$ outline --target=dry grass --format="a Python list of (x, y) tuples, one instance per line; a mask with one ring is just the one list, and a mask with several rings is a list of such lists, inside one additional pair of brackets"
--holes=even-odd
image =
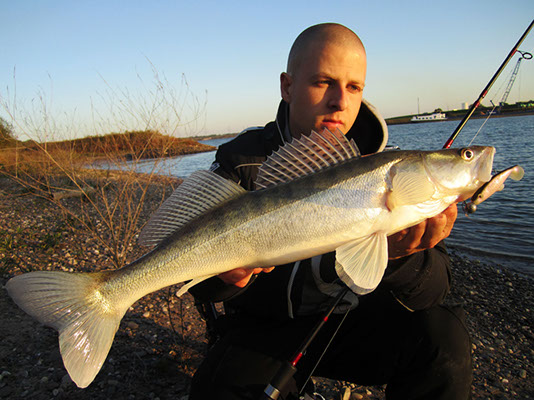
[[(60, 212), (58, 217), (64, 220), (71, 228), (88, 232), (106, 249), (116, 267), (124, 266), (126, 256), (142, 226), (139, 217), (146, 206), (145, 201), (149, 188), (152, 190), (151, 198), (157, 198), (161, 202), (170, 188), (177, 184), (176, 180), (162, 178), (153, 173), (138, 174), (130, 170), (95, 170), (84, 168), (90, 158), (84, 155), (62, 149), (49, 150), (43, 147), (31, 149), (17, 149), (13, 151), (2, 151), (0, 156), (1, 174), (20, 185), (26, 193), (42, 198), (54, 204)], [(115, 153), (109, 152), (107, 161), (119, 164)], [(150, 204), (150, 208), (156, 208), (158, 204)], [(108, 233), (103, 236), (101, 229)]]
[[(26, 193), (45, 199), (56, 206), (65, 222), (74, 229), (86, 231), (110, 253), (115, 267), (122, 267), (126, 261), (126, 254), (142, 227), (140, 216), (145, 207), (155, 208), (176, 184), (176, 180), (165, 180), (156, 175), (157, 160), (149, 173), (139, 174), (135, 173), (137, 163), (144, 159), (179, 155), (214, 149), (190, 139), (182, 139), (171, 136), (182, 126), (189, 127), (200, 119), (202, 105), (196, 96), (192, 95), (185, 79), (181, 78), (181, 91), (176, 91), (166, 78), (162, 78), (154, 68), (153, 86), (140, 95), (132, 95), (129, 90), (112, 88), (106, 81), (108, 92), (104, 100), (109, 107), (107, 115), (115, 120), (95, 123), (95, 127), (99, 125), (125, 127), (134, 125), (137, 129), (68, 140), (65, 132), (77, 132), (79, 125), (73, 116), (71, 129), (55, 121), (45, 95), (40, 94), (28, 112), (17, 103), (16, 90), (4, 97), (0, 92), (0, 107), (9, 117), (9, 133), (16, 131), (0, 150), (0, 174), (21, 186)], [(96, 160), (104, 163), (110, 168), (106, 170), (87, 169)], [(159, 199), (149, 205), (144, 202), (150, 189), (150, 199)], [(191, 111), (194, 115), (186, 120), (184, 110)], [(14, 138), (30, 138), (25, 143)], [(93, 114), (102, 114), (93, 109)], [(160, 134), (169, 131), (171, 135)], [(107, 232), (104, 236), (101, 229)]]

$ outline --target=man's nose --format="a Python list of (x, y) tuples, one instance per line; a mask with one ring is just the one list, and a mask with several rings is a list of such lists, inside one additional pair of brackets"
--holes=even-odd
[(337, 110), (338, 111), (342, 111), (346, 109), (348, 103), (347, 98), (347, 91), (342, 87), (337, 85), (332, 87), (329, 102), (329, 106)]

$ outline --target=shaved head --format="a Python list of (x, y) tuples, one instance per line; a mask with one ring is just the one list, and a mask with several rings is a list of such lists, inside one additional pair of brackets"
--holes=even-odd
[(313, 130), (321, 133), (324, 128), (333, 131), (339, 130), (346, 134), (351, 128), (358, 114), (361, 104), (366, 75), (366, 56), (363, 44), (354, 32), (342, 25), (333, 23), (326, 23), (313, 26), (303, 31), (294, 42), (289, 54), (287, 71), (280, 74), (280, 84), (282, 99), (288, 104), (289, 128), (291, 136), (298, 137), (302, 134), (308, 134)]
[(293, 75), (299, 70), (302, 60), (309, 51), (315, 48), (320, 48), (327, 44), (339, 45), (348, 48), (352, 48), (357, 51), (365, 54), (365, 49), (359, 37), (350, 29), (342, 25), (334, 23), (324, 23), (309, 27), (298, 36), (292, 46), (288, 57), (287, 70), (289, 74)]

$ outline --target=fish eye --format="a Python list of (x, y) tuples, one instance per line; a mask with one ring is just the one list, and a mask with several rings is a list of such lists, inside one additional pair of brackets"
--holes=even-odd
[(460, 153), (461, 157), (465, 160), (468, 161), (474, 158), (474, 153), (471, 149), (467, 148), (465, 148), (460, 151)]

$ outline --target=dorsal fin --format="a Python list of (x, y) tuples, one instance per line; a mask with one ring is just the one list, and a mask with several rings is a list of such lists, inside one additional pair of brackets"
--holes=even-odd
[(156, 244), (171, 235), (187, 223), (214, 207), (243, 194), (246, 190), (232, 181), (226, 179), (212, 172), (203, 170), (195, 172), (180, 185), (152, 216), (141, 232), (138, 240), (140, 244), (148, 246)]
[(267, 188), (282, 183), (288, 182), (294, 179), (319, 171), (324, 168), (334, 165), (340, 162), (360, 156), (359, 150), (353, 140), (348, 140), (342, 132), (338, 129), (334, 134), (327, 129), (323, 129), (325, 130), (320, 134), (314, 131), (308, 136), (303, 135), (300, 139), (296, 139), (283, 145), (278, 151), (269, 156), (259, 169), (255, 183), (258, 189)]

